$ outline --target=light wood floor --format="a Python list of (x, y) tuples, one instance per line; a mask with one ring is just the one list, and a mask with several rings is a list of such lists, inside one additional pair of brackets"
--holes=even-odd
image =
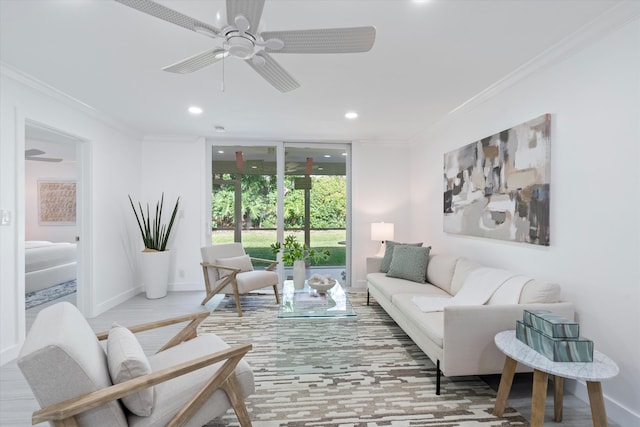
[[(193, 312), (214, 310), (222, 298), (216, 297), (203, 307), (200, 302), (204, 296), (203, 292), (177, 292), (168, 294), (164, 299), (148, 300), (141, 294), (89, 321), (90, 325), (97, 331), (108, 330), (114, 322), (124, 325), (129, 325), (167, 318)], [(0, 427), (23, 427), (31, 425), (31, 413), (39, 407), (28, 385), (22, 376), (14, 360), (0, 367)], [(547, 400), (545, 426), (580, 427), (592, 425), (589, 405), (567, 393), (564, 399), (564, 417), (561, 425), (552, 421), (553, 407), (552, 397)], [(530, 420), (531, 374), (516, 374), (508, 404), (517, 410), (526, 418)], [(179, 330), (180, 325), (138, 335), (145, 352), (152, 353)], [(75, 303), (75, 294), (27, 311), (27, 329), (31, 325), (38, 311), (50, 304), (65, 300)], [(492, 387), (497, 390), (500, 375), (481, 377)], [(610, 421), (610, 427), (621, 427)]]

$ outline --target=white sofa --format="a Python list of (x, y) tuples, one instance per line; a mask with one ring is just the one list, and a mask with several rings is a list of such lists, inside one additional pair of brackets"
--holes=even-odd
[(547, 309), (570, 319), (574, 319), (574, 306), (569, 302), (560, 302), (560, 286), (530, 278), (521, 289), (518, 302), (505, 304), (499, 288), (486, 304), (445, 306), (443, 311), (423, 312), (414, 301), (414, 297), (432, 297), (451, 298), (459, 292), (471, 272), (484, 266), (466, 258), (442, 254), (430, 254), (426, 271), (426, 283), (419, 283), (401, 278), (390, 277), (384, 272), (380, 272), (382, 257), (367, 257), (368, 304), (371, 295), (378, 303), (436, 365), (438, 370), (436, 394), (440, 394), (440, 375), (453, 376), (497, 374), (502, 372), (505, 358), (494, 344), (494, 336), (501, 331), (515, 329), (516, 321), (522, 319), (523, 309)]

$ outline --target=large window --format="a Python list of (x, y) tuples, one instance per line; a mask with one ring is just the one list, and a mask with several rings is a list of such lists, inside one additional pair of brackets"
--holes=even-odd
[[(330, 274), (348, 285), (348, 179), (347, 175), (348, 155), (348, 146), (327, 144), (318, 145), (284, 144), (273, 146), (214, 145), (212, 152), (212, 184), (211, 207), (212, 243), (241, 242), (250, 255), (261, 258), (273, 258), (269, 246), (274, 242), (290, 234), (298, 236), (299, 240), (316, 249), (328, 249), (331, 254), (329, 259), (310, 266), (309, 273)], [(285, 269), (284, 274), (290, 275), (289, 269)], [(278, 212), (282, 212), (282, 218), (278, 219)], [(280, 184), (277, 177), (282, 176)]]

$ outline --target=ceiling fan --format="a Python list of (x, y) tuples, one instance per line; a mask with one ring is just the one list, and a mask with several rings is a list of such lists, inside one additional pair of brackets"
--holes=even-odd
[(44, 151), (37, 149), (28, 149), (26, 150), (25, 151), (25, 160), (29, 160), (47, 162), (62, 162), (63, 159), (61, 158), (41, 157), (37, 157), (45, 153)]
[(282, 92), (288, 92), (301, 86), (278, 62), (273, 59), (270, 53), (305, 53), (309, 54), (330, 53), (346, 53), (365, 52), (371, 49), (375, 40), (376, 30), (373, 26), (360, 27), (257, 32), (264, 7), (264, 0), (226, 0), (226, 5), (228, 25), (220, 29), (150, 0), (115, 0), (118, 2), (155, 17), (209, 37), (223, 40), (222, 46), (210, 49), (163, 68), (165, 71), (184, 74), (196, 71), (221, 60), (228, 55), (243, 60), (274, 87)]

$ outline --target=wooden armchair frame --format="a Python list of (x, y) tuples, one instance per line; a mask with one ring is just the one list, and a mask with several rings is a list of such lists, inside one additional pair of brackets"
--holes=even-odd
[[(205, 262), (201, 262), (205, 283), (206, 295), (201, 304), (202, 305), (206, 304), (209, 300), (217, 294), (228, 285), (231, 284), (232, 287), (238, 315), (241, 318), (243, 314), (240, 302), (240, 294), (238, 288), (236, 276), (242, 270), (224, 266)], [(221, 269), (231, 271), (231, 273), (227, 276), (214, 288), (212, 288), (207, 269), (209, 268)], [(265, 270), (268, 271), (273, 271), (279, 262), (267, 259), (250, 257), (252, 263), (256, 262), (271, 263)], [(274, 283), (273, 287), (276, 299), (276, 303), (280, 305), (280, 299), (278, 289), (278, 285)]]
[[(251, 426), (251, 421), (237, 379), (234, 374), (237, 364), (252, 348), (251, 344), (232, 346), (228, 349), (197, 358), (174, 366), (87, 394), (41, 409), (33, 413), (32, 424), (52, 421), (56, 427), (78, 427), (75, 416), (86, 411), (131, 394), (221, 361), (226, 361), (192, 398), (182, 407), (166, 425), (167, 427), (182, 426), (187, 422), (217, 389), (223, 389), (227, 395), (241, 426)], [(160, 349), (158, 353), (197, 336), (197, 327), (210, 313), (202, 312), (143, 324), (127, 328), (135, 333), (189, 321), (189, 323)], [(99, 340), (108, 338), (108, 331), (96, 334)]]

